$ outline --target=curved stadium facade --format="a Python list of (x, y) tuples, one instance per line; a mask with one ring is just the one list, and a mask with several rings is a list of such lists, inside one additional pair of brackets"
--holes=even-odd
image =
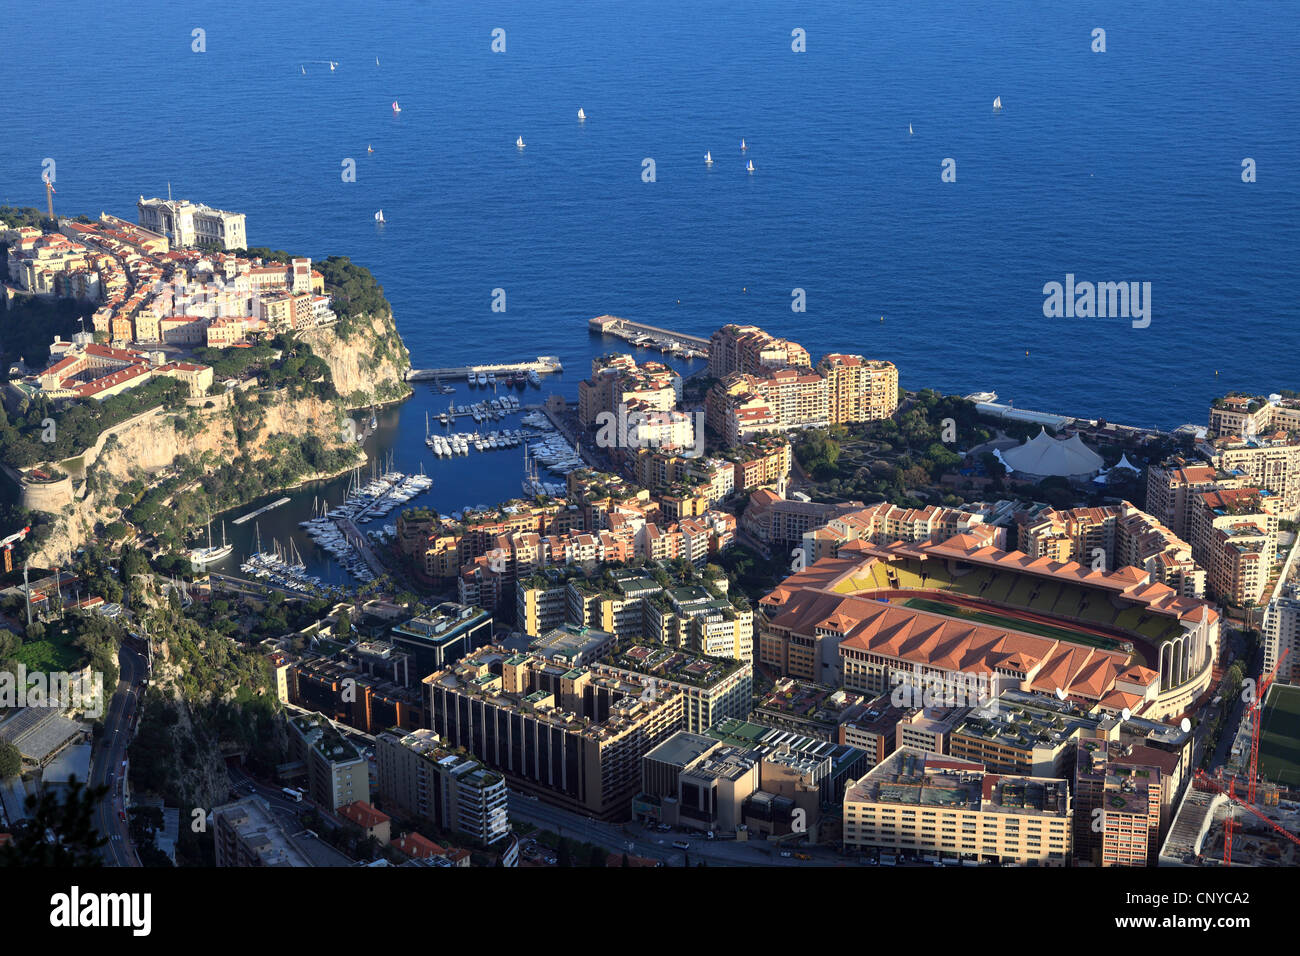
[(887, 544), (854, 541), (785, 580), (762, 599), (759, 662), (786, 675), (878, 694), (918, 673), (965, 680), (980, 675), (992, 687), (1064, 695), (1090, 707), (1163, 719), (1183, 713), (1210, 685), (1219, 642), (1219, 614), (1207, 601), (1183, 596), (1134, 566), (1108, 572), (994, 548), (989, 529), (977, 528), (951, 536)]

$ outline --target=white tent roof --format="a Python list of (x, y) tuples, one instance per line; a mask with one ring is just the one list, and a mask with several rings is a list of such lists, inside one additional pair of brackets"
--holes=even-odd
[(1065, 477), (1096, 474), (1102, 467), (1105, 461), (1099, 455), (1084, 444), (1077, 434), (1064, 441), (1052, 439), (1043, 428), (1039, 434), (1019, 447), (1010, 449), (1003, 453), (1003, 460), (1015, 471), (1038, 476), (1058, 476)]

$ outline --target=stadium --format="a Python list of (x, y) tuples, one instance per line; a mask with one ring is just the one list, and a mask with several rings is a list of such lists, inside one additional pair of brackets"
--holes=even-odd
[(1219, 615), (1208, 602), (1181, 595), (1139, 568), (1127, 567), (1108, 572), (997, 549), (979, 528), (944, 538), (884, 544), (854, 541), (785, 580), (760, 601), (765, 613), (759, 636), (759, 662), (792, 676), (844, 685), (863, 692), (882, 692), (918, 668), (946, 677), (981, 673), (997, 681), (998, 687), (1057, 694), (1116, 714), (1125, 710), (1156, 720), (1183, 714), (1210, 686), (1219, 640)]

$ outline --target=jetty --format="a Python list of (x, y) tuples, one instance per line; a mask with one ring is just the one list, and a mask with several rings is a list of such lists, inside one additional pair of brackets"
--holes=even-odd
[(709, 351), (709, 339), (670, 330), (610, 315), (603, 315), (588, 320), (589, 329), (592, 333), (612, 336), (642, 347), (658, 349), (663, 352), (691, 358), (706, 358)]
[(290, 497), (282, 497), (277, 500), (270, 503), (254, 511), (233, 520), (233, 524), (238, 525), (242, 524), (271, 510), (289, 502)]
[(558, 356), (538, 356), (535, 360), (528, 362), (497, 364), (490, 364), (430, 369), (412, 369), (407, 372), (405, 377), (407, 381), (420, 381), (462, 376), (479, 373), (508, 374), (534, 371), (540, 374), (561, 372), (564, 368)]

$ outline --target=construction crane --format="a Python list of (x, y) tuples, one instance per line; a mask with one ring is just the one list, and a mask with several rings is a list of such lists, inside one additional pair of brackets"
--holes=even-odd
[(31, 528), (29, 526), (0, 540), (0, 548), (3, 548), (4, 556), (3, 555), (4, 572), (8, 573), (12, 571), (12, 551), (15, 544), (25, 539), (30, 532)]
[(1272, 669), (1263, 679), (1251, 705), (1252, 723), (1252, 732), (1251, 751), (1247, 784), (1247, 802), (1253, 806), (1255, 799), (1258, 765), (1258, 754), (1263, 702), (1282, 662), (1289, 652), (1290, 648), (1285, 648)]
[[(1228, 797), (1231, 803), (1248, 811), (1265, 823), (1275, 832), (1300, 847), (1300, 836), (1291, 833), (1252, 805), (1239, 799), (1235, 794), (1235, 778), (1231, 779), (1227, 790), (1202, 771), (1198, 770), (1194, 778), (1196, 783)], [(1231, 810), (1229, 810), (1227, 821), (1225, 825), (1225, 845), (1224, 864), (1231, 866), (1231, 842), (1233, 827)]]

